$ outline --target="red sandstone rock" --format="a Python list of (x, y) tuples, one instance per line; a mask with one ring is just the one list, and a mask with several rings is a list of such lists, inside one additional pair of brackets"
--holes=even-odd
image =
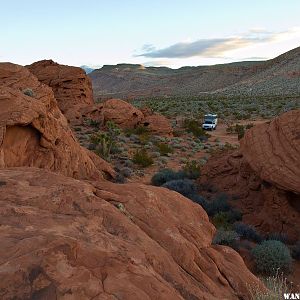
[(248, 130), (241, 142), (241, 147), (240, 151), (230, 151), (213, 157), (203, 168), (200, 183), (205, 185), (210, 184), (215, 185), (220, 190), (236, 196), (239, 200), (234, 201), (233, 204), (241, 208), (244, 214), (244, 221), (255, 226), (262, 231), (267, 233), (272, 232), (283, 233), (287, 234), (290, 239), (296, 241), (300, 235), (300, 161), (300, 147), (299, 130), (300, 110), (296, 110), (284, 114), (267, 124), (258, 125)]
[(59, 108), (71, 123), (79, 122), (81, 116), (78, 110), (82, 107), (94, 104), (91, 82), (89, 78), (81, 68), (57, 64), (51, 60), (41, 60), (43, 61), (36, 62), (26, 67), (41, 81), (41, 82), (51, 87), (54, 93), (54, 95), (58, 103)]
[(32, 168), (12, 168), (0, 170), (0, 216), (1, 220), (0, 233), (1, 244), (0, 251), (0, 296), (3, 300), (12, 299), (138, 299), (250, 299), (247, 285), (261, 285), (257, 278), (249, 272), (240, 256), (231, 248), (211, 245), (211, 240), (215, 230), (202, 208), (177, 193), (166, 189), (135, 184), (118, 185), (111, 183), (92, 183), (82, 182), (40, 169)]
[(247, 130), (245, 137), (241, 142), (241, 150), (245, 158), (252, 168), (258, 175), (262, 179), (276, 186), (285, 190), (300, 194), (300, 110), (292, 110), (275, 119), (269, 124), (263, 124), (255, 126), (252, 130)]
[[(58, 172), (71, 177), (83, 179), (96, 178), (102, 178), (104, 174), (113, 176), (114, 172), (111, 166), (106, 162), (80, 146), (77, 142), (72, 132), (69, 127), (65, 118), (59, 110), (51, 88), (43, 84), (25, 68), (20, 66), (8, 63), (0, 63), (0, 168), (19, 166), (31, 166), (43, 168)], [(26, 96), (23, 91), (28, 88), (32, 96)]]
[(109, 120), (110, 121), (112, 121), (122, 128), (132, 128), (138, 125), (142, 120), (144, 116), (143, 116), (142, 112), (129, 103), (122, 100), (116, 99), (112, 99), (105, 101), (103, 104), (103, 114), (105, 122)]
[(170, 121), (165, 117), (159, 114), (153, 114), (145, 117), (142, 122), (143, 125), (148, 127), (150, 130), (152, 132), (157, 135), (168, 136), (172, 136), (173, 134), (173, 130), (171, 126)]

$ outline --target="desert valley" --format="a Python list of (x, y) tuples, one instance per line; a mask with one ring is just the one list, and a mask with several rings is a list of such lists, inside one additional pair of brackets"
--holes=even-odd
[(299, 18), (300, 2), (296, 0), (274, 1), (209, 1), (187, 0), (59, 1), (12, 0), (1, 3), (1, 16), (0, 90), (0, 300), (265, 300), (300, 299), (300, 35)]
[[(0, 291), (1, 299), (254, 299), (257, 294), (271, 294), (263, 279), (283, 273), (285, 284), (293, 291), (299, 290), (300, 266), (300, 197), (300, 124), (299, 95), (282, 93), (275, 102), (269, 96), (257, 98), (264, 103), (265, 114), (246, 97), (214, 99), (215, 91), (205, 97), (196, 95), (172, 97), (134, 96), (131, 92), (118, 99), (99, 100), (99, 89), (92, 90), (92, 86), (105, 86), (108, 80), (97, 75), (102, 69), (93, 71), (89, 76), (80, 68), (57, 64), (49, 59), (24, 67), (11, 63), (0, 63), (0, 112), (1, 128), (0, 192), (1, 210)], [(291, 52), (292, 64), (298, 71), (288, 69), (280, 59), (280, 74), (275, 73), (269, 80), (279, 78), (283, 85), (291, 86), (300, 81), (299, 72), (300, 56), (298, 48)], [(117, 87), (113, 80), (120, 75), (129, 92), (136, 83), (132, 77), (136, 73), (148, 72), (127, 66), (126, 75), (123, 69), (113, 70), (112, 86)], [(204, 131), (201, 127), (202, 114), (210, 109), (218, 112), (219, 122), (215, 131)], [(258, 75), (222, 90), (230, 90), (248, 85), (256, 85)], [(241, 77), (244, 71), (234, 69)], [(291, 62), (284, 54), (286, 65)]]

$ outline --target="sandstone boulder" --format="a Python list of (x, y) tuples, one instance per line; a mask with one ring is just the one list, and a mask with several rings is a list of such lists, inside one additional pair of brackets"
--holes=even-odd
[(62, 112), (72, 124), (80, 121), (81, 116), (79, 112), (79, 108), (94, 104), (92, 88), (91, 82), (89, 78), (81, 68), (71, 66), (61, 65), (50, 60), (41, 60), (43, 61), (36, 62), (26, 67), (42, 82), (52, 88), (59, 107)]
[(20, 66), (8, 63), (0, 63), (0, 168), (19, 166), (33, 166), (48, 169), (74, 178), (87, 179), (91, 178), (98, 179), (104, 176), (113, 176), (114, 172), (111, 166), (99, 157), (80, 146), (77, 142), (64, 117), (58, 107), (51, 88), (43, 84), (25, 68)]
[(249, 272), (240, 256), (232, 248), (210, 245), (215, 230), (203, 209), (177, 193), (166, 189), (135, 184), (118, 185), (107, 182), (87, 183), (37, 168), (9, 168), (0, 171), (0, 216), (1, 220), (0, 233), (1, 244), (0, 251), (0, 298), (4, 300), (9, 299), (131, 299), (250, 299), (248, 285), (262, 286), (256, 277)]
[(119, 99), (112, 99), (105, 101), (103, 104), (103, 111), (104, 121), (112, 121), (122, 128), (124, 129), (127, 128), (133, 128), (139, 124), (142, 120), (144, 116), (143, 115), (141, 111), (129, 103)]
[(162, 115), (158, 114), (154, 113), (156, 114), (149, 115), (145, 117), (142, 121), (142, 123), (143, 125), (148, 127), (150, 131), (157, 135), (166, 136), (172, 136), (173, 134), (173, 130), (169, 120), (165, 117)]
[(241, 150), (245, 158), (252, 168), (260, 178), (284, 190), (291, 191), (300, 194), (300, 110), (292, 110), (275, 119), (268, 124), (264, 123), (256, 126), (250, 130), (247, 131), (245, 137), (241, 142)]

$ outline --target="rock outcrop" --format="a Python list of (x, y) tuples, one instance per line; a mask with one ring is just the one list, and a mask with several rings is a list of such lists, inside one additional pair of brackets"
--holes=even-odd
[(173, 130), (169, 120), (165, 117), (162, 115), (158, 114), (154, 113), (156, 114), (149, 115), (144, 118), (142, 122), (142, 124), (148, 128), (153, 133), (157, 135), (166, 136), (172, 136), (173, 134)]
[(139, 124), (142, 120), (144, 116), (143, 115), (141, 111), (130, 104), (129, 103), (119, 99), (112, 99), (105, 101), (103, 104), (103, 110), (104, 120), (107, 121), (109, 120), (112, 121), (124, 129), (127, 128), (133, 128)]
[(269, 123), (258, 125), (248, 130), (241, 142), (241, 148), (237, 151), (230, 151), (213, 157), (205, 166), (202, 171), (202, 175), (200, 181), (204, 186), (208, 184), (216, 186), (220, 191), (224, 191), (235, 196), (238, 200), (234, 201), (233, 204), (240, 208), (244, 212), (243, 220), (247, 223), (254, 225), (260, 230), (266, 233), (280, 233), (287, 234), (291, 240), (296, 241), (300, 235), (300, 140), (299, 135), (300, 131), (300, 110), (294, 110), (286, 113), (275, 119)]
[(250, 299), (247, 285), (262, 286), (255, 276), (250, 273), (239, 255), (232, 248), (210, 245), (215, 230), (203, 209), (177, 193), (165, 189), (135, 184), (117, 185), (109, 182), (95, 183), (82, 182), (40, 169), (30, 168), (13, 168), (0, 170), (0, 213), (1, 219), (0, 236), (1, 240), (0, 257), (0, 299), (178, 299)]
[(52, 88), (59, 107), (62, 112), (71, 123), (79, 122), (81, 116), (79, 112), (80, 108), (85, 106), (94, 104), (91, 81), (82, 68), (63, 65), (56, 63), (51, 60), (41, 60), (43, 61), (36, 62), (26, 67), (38, 78), (38, 80)]
[(247, 131), (245, 137), (241, 142), (241, 150), (246, 160), (261, 179), (266, 181), (284, 190), (300, 194), (300, 110), (292, 110), (275, 119), (269, 124), (263, 124), (255, 126), (252, 130)]
[(26, 166), (43, 168), (57, 172), (72, 177), (80, 179), (100, 179), (104, 176), (113, 176), (114, 172), (112, 168), (108, 163), (79, 145), (69, 127), (66, 119), (59, 110), (51, 88), (43, 84), (25, 68), (20, 66), (8, 63), (0, 63), (0, 168), (19, 166)]

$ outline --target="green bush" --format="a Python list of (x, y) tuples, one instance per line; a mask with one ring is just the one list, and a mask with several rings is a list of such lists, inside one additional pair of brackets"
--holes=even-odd
[(23, 90), (23, 94), (30, 97), (34, 97), (34, 93), (32, 89), (28, 88), (27, 88)]
[(218, 212), (212, 219), (212, 223), (214, 224), (216, 228), (220, 229), (222, 228), (226, 230), (230, 230), (232, 226), (229, 221), (228, 214), (225, 212)]
[(146, 150), (146, 149), (142, 148), (144, 149), (136, 150), (136, 151), (134, 155), (132, 160), (134, 163), (143, 167), (147, 167), (153, 164), (154, 162), (152, 158), (149, 155)]
[(187, 175), (187, 177), (191, 179), (196, 179), (200, 176), (201, 172), (201, 164), (198, 162), (194, 160), (190, 161), (187, 161), (184, 167), (183, 166), (183, 170)]
[(295, 245), (291, 246), (291, 253), (293, 258), (297, 260), (300, 260), (300, 241), (298, 241)]
[(212, 243), (215, 244), (224, 245), (229, 246), (233, 248), (237, 248), (237, 244), (239, 239), (239, 235), (234, 231), (229, 230), (219, 229), (213, 239)]
[(105, 159), (109, 159), (113, 148), (116, 148), (116, 140), (118, 135), (120, 135), (121, 131), (119, 127), (114, 123), (110, 121), (106, 123), (106, 125), (107, 131), (100, 132), (93, 135), (92, 135), (90, 139), (91, 143), (95, 145), (95, 149), (96, 153), (100, 155), (101, 157)]
[(205, 137), (209, 136), (202, 128), (200, 122), (197, 121), (193, 119), (185, 119), (183, 125), (183, 126), (186, 130), (186, 131), (191, 133), (196, 137), (205, 136)]
[(152, 176), (151, 181), (152, 185), (159, 186), (160, 186), (167, 182), (172, 180), (183, 179), (187, 176), (186, 175), (183, 171), (179, 171), (177, 172), (170, 169), (165, 169), (161, 170)]
[(289, 250), (287, 246), (282, 243), (282, 242), (274, 240), (268, 240), (261, 243), (255, 246), (251, 252), (255, 260), (256, 266), (257, 271), (263, 274), (273, 276), (271, 275), (276, 275), (277, 271), (283, 272), (287, 272), (291, 269), (292, 258)]
[(240, 237), (245, 239), (259, 243), (262, 241), (262, 238), (253, 226), (240, 222), (233, 224), (233, 228), (240, 236)]
[(169, 145), (165, 143), (156, 143), (155, 145), (160, 153), (160, 154), (165, 156), (171, 153), (174, 153), (174, 149)]
[(188, 179), (180, 179), (176, 180), (172, 180), (167, 182), (163, 185), (162, 186), (179, 193), (186, 197), (188, 197), (196, 193), (196, 187), (193, 181)]

